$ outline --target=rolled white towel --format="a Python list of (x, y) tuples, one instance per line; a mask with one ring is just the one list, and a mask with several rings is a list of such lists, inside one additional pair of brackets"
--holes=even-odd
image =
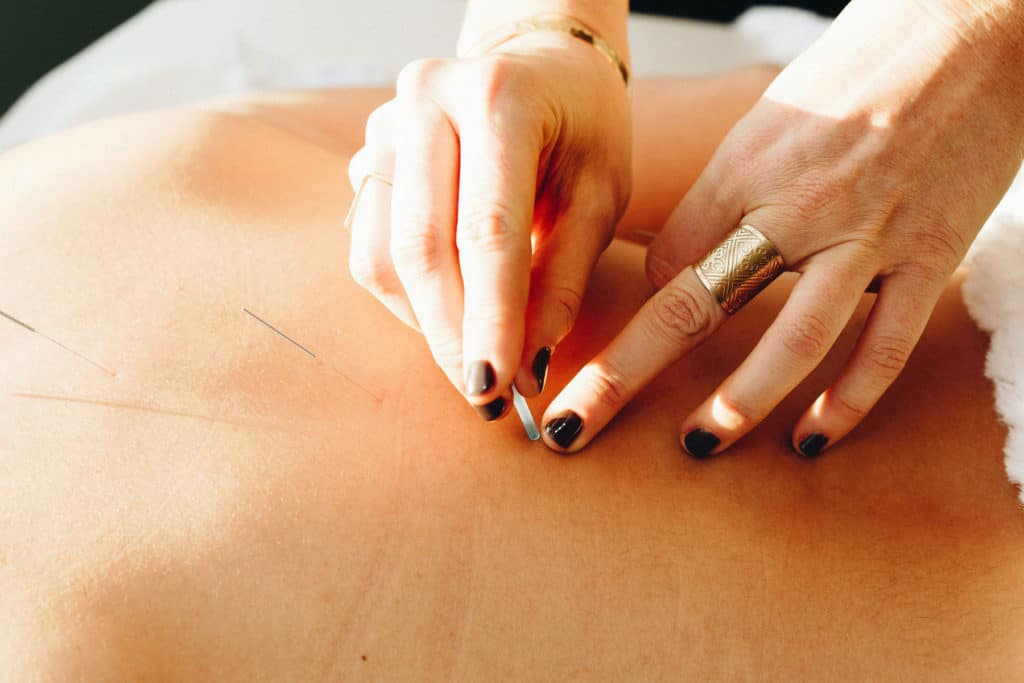
[[(964, 301), (978, 326), (990, 334), (990, 346), (987, 354), (985, 372), (994, 385), (996, 408), (1009, 431), (1005, 451), (1005, 467), (1009, 479), (1019, 486), (1024, 487), (1024, 295), (1024, 198), (1024, 173), (1021, 173), (972, 246), (965, 263), (971, 267), (963, 288)], [(1024, 488), (1019, 494), (1024, 504)]]

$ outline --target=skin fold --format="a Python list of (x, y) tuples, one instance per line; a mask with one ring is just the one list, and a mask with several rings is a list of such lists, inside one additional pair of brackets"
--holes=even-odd
[[(345, 175), (368, 113), (391, 95), (381, 90), (227, 100), (200, 110), (135, 115), (92, 124), (26, 146), (1, 157), (0, 309), (39, 332), (0, 319), (0, 676), (9, 680), (1013, 680), (1024, 668), (1024, 517), (1001, 468), (1004, 437), (982, 369), (987, 342), (968, 317), (959, 293), (962, 272), (946, 287), (910, 364), (860, 428), (819, 461), (800, 460), (789, 449), (791, 423), (844, 363), (874, 299), (867, 293), (824, 363), (760, 426), (719, 459), (698, 462), (682, 454), (672, 428), (741, 361), (785, 300), (797, 276), (783, 276), (700, 348), (672, 366), (638, 396), (582, 454), (565, 457), (525, 438), (516, 417), (484, 424), (435, 364), (422, 338), (349, 278), (348, 236), (339, 228), (352, 197)], [(696, 176), (729, 125), (707, 112), (743, 113), (767, 81), (747, 73), (651, 87), (693, 116), (666, 122), (660, 100), (638, 96), (637, 188), (619, 234), (662, 222), (675, 194)], [(554, 352), (545, 392), (531, 401), (535, 416), (651, 296), (641, 245), (618, 238), (600, 259), (574, 331)], [(115, 373), (113, 377), (42, 337), (40, 332)], [(315, 358), (243, 311), (243, 307), (304, 346)]]

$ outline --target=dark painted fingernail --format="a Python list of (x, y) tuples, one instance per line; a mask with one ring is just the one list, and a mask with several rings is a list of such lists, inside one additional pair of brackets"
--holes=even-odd
[(807, 458), (812, 458), (817, 457), (828, 442), (828, 437), (820, 433), (812, 433), (803, 439), (799, 444), (799, 448), (800, 454)]
[(566, 413), (549, 421), (545, 426), (545, 430), (550, 437), (561, 447), (567, 450), (582, 430), (583, 424), (582, 418), (573, 411), (567, 411)]
[(466, 391), (468, 396), (474, 396), (484, 394), (494, 387), (496, 380), (495, 372), (493, 367), (489, 362), (483, 361), (476, 361), (469, 365), (466, 375)]
[(549, 364), (552, 351), (550, 347), (543, 347), (537, 353), (532, 363), (532, 371), (538, 383), (538, 392), (542, 392), (546, 381)]
[(506, 398), (502, 397), (498, 398), (484, 405), (474, 405), (475, 410), (487, 421), (492, 421), (497, 419), (504, 414), (507, 404)]
[(687, 433), (684, 439), (684, 444), (686, 449), (692, 457), (700, 459), (707, 458), (711, 453), (720, 443), (720, 439), (711, 432), (701, 428), (697, 428)]

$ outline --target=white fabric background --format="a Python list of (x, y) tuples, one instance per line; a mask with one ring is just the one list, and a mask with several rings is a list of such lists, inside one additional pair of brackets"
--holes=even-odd
[[(45, 77), (20, 100), (0, 123), (0, 150), (70, 125), (113, 114), (177, 105), (219, 95), (255, 89), (391, 84), (402, 66), (418, 56), (452, 56), (466, 0), (381, 0), (375, 3), (356, 3), (349, 0), (161, 0)], [(786, 62), (824, 30), (828, 22), (807, 12), (764, 8), (750, 12), (733, 27), (693, 21), (636, 16), (631, 19), (630, 33), (634, 72), (638, 75), (669, 73), (710, 73), (757, 61)]]
[[(210, 97), (256, 89), (382, 84), (393, 82), (400, 68), (415, 57), (452, 55), (466, 0), (382, 0), (370, 4), (338, 0), (162, 0), (46, 76), (0, 121), (0, 151), (44, 134), (103, 116), (188, 103)], [(1024, 484), (1024, 297), (1024, 267), (1024, 176), (1020, 178), (986, 225), (966, 260), (973, 266), (965, 288), (965, 301), (980, 326), (992, 335), (985, 371), (995, 384), (997, 409), (1010, 429), (1006, 450), (1006, 469), (1012, 482)], [(629, 25), (634, 74), (710, 73), (758, 61), (788, 62), (821, 34), (829, 22), (808, 13), (782, 8), (756, 8), (729, 27), (675, 19), (633, 16)]]

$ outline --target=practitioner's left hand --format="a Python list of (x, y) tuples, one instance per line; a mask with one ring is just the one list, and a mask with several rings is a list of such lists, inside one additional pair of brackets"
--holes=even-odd
[(682, 446), (695, 458), (721, 453), (757, 425), (819, 364), (846, 325), (867, 288), (877, 289), (877, 299), (850, 359), (828, 389), (799, 418), (790, 438), (796, 451), (813, 457), (852, 431), (901, 372), (951, 274), (1020, 167), (1024, 150), (1024, 3), (1014, 0), (927, 0), (854, 0), (827, 33), (780, 75), (749, 114), (736, 125), (648, 250), (647, 272), (657, 291), (599, 356), (588, 363), (550, 404), (543, 418), (545, 443), (562, 452), (583, 449), (644, 386), (666, 367), (711, 336), (729, 315), (690, 268), (740, 225), (753, 225), (774, 245), (789, 270), (802, 273), (791, 296), (747, 359), (679, 426)]

